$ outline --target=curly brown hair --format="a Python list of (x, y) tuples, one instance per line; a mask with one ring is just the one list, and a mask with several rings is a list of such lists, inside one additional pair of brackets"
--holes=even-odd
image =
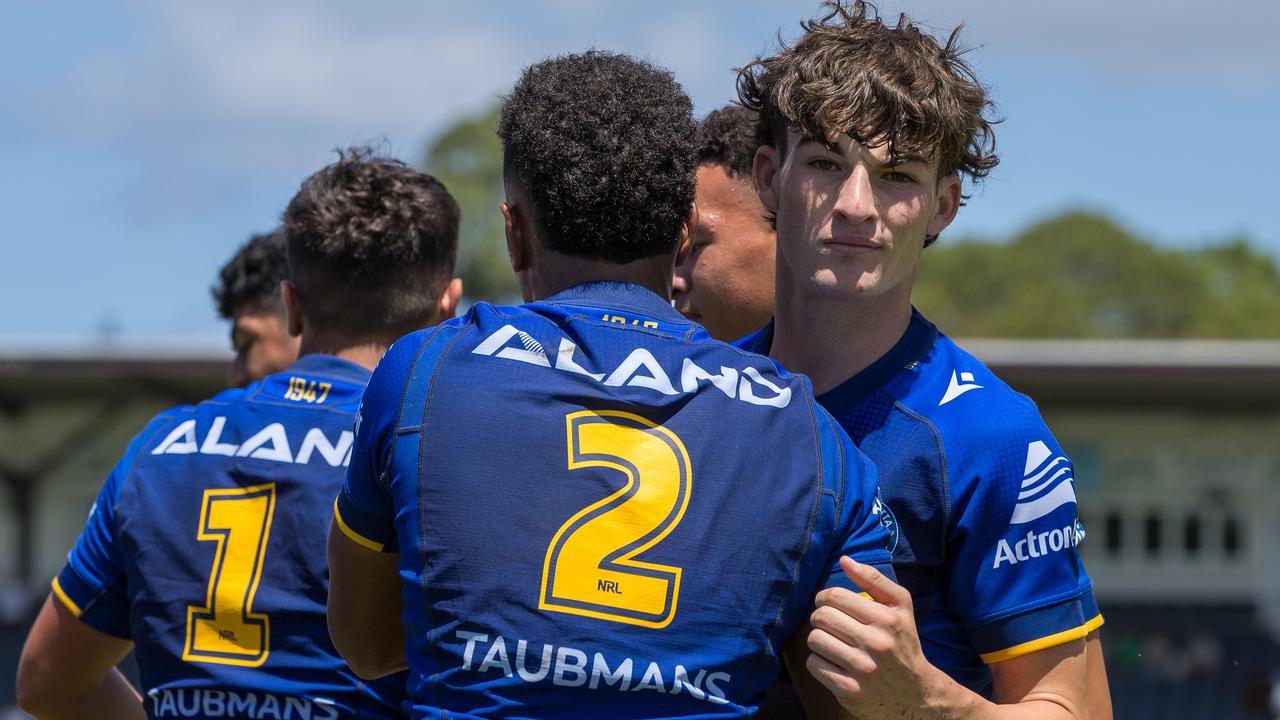
[(307, 178), (284, 212), (283, 223), (287, 247), (289, 278), (297, 289), (307, 321), (330, 332), (340, 332), (351, 338), (393, 339), (428, 325), (434, 317), (440, 295), (452, 275), (456, 258), (460, 211), (455, 200), (438, 180), (395, 159), (380, 157), (368, 147), (339, 151), (339, 160)]
[(987, 93), (966, 61), (957, 40), (962, 26), (954, 29), (944, 45), (912, 24), (904, 13), (893, 26), (884, 24), (874, 6), (866, 2), (827, 1), (824, 17), (802, 22), (803, 36), (790, 47), (780, 40), (780, 52), (738, 69), (737, 91), (741, 104), (760, 113), (760, 142), (785, 152), (786, 131), (790, 128), (811, 139), (825, 142), (842, 133), (867, 146), (888, 142), (891, 155), (918, 154), (938, 161), (940, 178), (957, 172), (977, 182), (996, 166), (994, 121), (985, 115), (991, 106)]

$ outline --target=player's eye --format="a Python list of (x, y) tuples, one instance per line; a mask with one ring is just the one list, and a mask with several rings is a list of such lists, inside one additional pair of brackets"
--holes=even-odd
[(916, 182), (915, 176), (899, 171), (891, 171), (884, 174), (883, 178), (893, 183), (909, 184)]
[(838, 166), (836, 163), (829, 159), (821, 157), (810, 159), (807, 164), (814, 169), (822, 171), (828, 171), (837, 170)]

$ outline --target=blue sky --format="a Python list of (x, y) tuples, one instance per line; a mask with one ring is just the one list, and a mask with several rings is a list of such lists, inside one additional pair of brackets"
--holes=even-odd
[[(109, 327), (122, 342), (183, 341), (216, 347), (226, 335), (207, 294), (216, 269), (250, 233), (269, 229), (303, 177), (331, 160), (333, 147), (383, 138), (395, 154), (414, 162), (432, 136), (456, 117), (484, 107), (509, 86), (523, 66), (550, 55), (596, 46), (644, 56), (674, 70), (703, 114), (733, 97), (732, 67), (770, 47), (778, 30), (789, 38), (816, 2), (749, 1), (611, 3), (603, 0), (557, 0), (539, 3), (329, 2), (79, 2), (0, 5), (0, 210), (3, 214), (0, 345), (96, 340)], [(952, 235), (1004, 236), (1045, 215), (1076, 206), (1095, 209), (1160, 242), (1186, 247), (1242, 234), (1280, 258), (1280, 233), (1269, 220), (1280, 112), (1279, 3), (1262, 0), (1205, 5), (1187, 0), (1053, 3), (926, 1), (881, 3), (886, 16), (903, 10), (941, 33), (964, 21), (971, 60), (998, 103), (1001, 164), (962, 212)]]

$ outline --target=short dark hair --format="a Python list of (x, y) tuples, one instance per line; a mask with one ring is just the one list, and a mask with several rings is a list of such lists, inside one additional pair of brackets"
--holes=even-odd
[(723, 168), (726, 172), (735, 177), (751, 179), (754, 157), (759, 145), (759, 114), (736, 103), (732, 103), (709, 113), (699, 124), (699, 163), (703, 165), (709, 164)]
[(999, 161), (995, 151), (994, 121), (984, 115), (991, 105), (987, 93), (963, 57), (958, 41), (961, 26), (952, 31), (945, 45), (918, 29), (903, 13), (893, 27), (884, 23), (871, 3), (827, 1), (825, 17), (801, 23), (805, 34), (791, 46), (784, 45), (772, 57), (762, 57), (738, 71), (738, 95), (743, 105), (760, 113), (760, 143), (783, 149), (788, 127), (808, 138), (824, 142), (835, 134), (845, 134), (864, 144), (886, 140), (892, 153), (919, 153), (938, 162), (940, 178), (957, 172), (975, 182), (985, 176)]
[(497, 131), (504, 148), (504, 173), (517, 180), (531, 206), (540, 243), (556, 252), (622, 264), (648, 257), (674, 253), (694, 196), (697, 163), (696, 134), (691, 101), (668, 71), (621, 54), (593, 50), (549, 59), (527, 68), (503, 103)]
[(460, 211), (455, 200), (438, 180), (399, 161), (379, 156), (369, 148), (352, 148), (339, 152), (339, 160), (307, 178), (284, 212), (283, 221), (287, 243), (289, 278), (296, 288), (307, 322), (351, 337), (392, 339), (430, 324), (441, 292), (451, 277), (456, 259)]
[(284, 313), (280, 295), (280, 283), (287, 275), (287, 263), (285, 241), (282, 229), (277, 229), (272, 232), (254, 235), (238, 249), (231, 259), (220, 269), (217, 283), (210, 289), (220, 317), (230, 321), (245, 313)]

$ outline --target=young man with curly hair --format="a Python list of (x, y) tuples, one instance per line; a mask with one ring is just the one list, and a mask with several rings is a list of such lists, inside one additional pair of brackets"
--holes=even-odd
[[(356, 677), (336, 653), (324, 622), (327, 576), (322, 547), (352, 443), (354, 414), (371, 372), (384, 350), (400, 335), (451, 316), (461, 287), (451, 277), (457, 249), (458, 207), (441, 183), (398, 162), (355, 150), (307, 179), (284, 213), (289, 273), (282, 289), (290, 333), (300, 337), (300, 358), (287, 369), (245, 389), (231, 389), (195, 406), (178, 407), (158, 415), (130, 445), (106, 481), (82, 533), (30, 633), (18, 672), (18, 703), (37, 718), (235, 717), (402, 718), (403, 676), (369, 684)], [(113, 666), (135, 648), (145, 699), (140, 697)]]
[(336, 645), (358, 674), (372, 678), (407, 666), (414, 718), (728, 718), (749, 715), (777, 676), (784, 647), (806, 654), (801, 627), (820, 588), (852, 587), (835, 562), (846, 552), (890, 572), (870, 464), (813, 400), (806, 379), (780, 372), (769, 360), (714, 340), (672, 308), (668, 299), (681, 231), (693, 200), (697, 158), (690, 100), (666, 71), (622, 55), (593, 51), (544, 61), (527, 69), (503, 104), (498, 130), (504, 149), (505, 227), (510, 258), (527, 304), (513, 308), (480, 303), (465, 317), (400, 340), (381, 361), (363, 401), (352, 460), (330, 535), (330, 626)]
[(699, 124), (699, 161), (694, 215), (687, 234), (688, 254), (675, 270), (672, 287), (676, 309), (704, 327), (715, 339), (733, 341), (762, 327), (772, 315), (774, 291), (773, 258), (775, 251), (774, 231), (755, 192), (751, 175), (754, 154), (758, 145), (757, 114), (734, 103), (709, 113)]
[(235, 357), (228, 371), (228, 384), (233, 387), (239, 387), (283, 370), (298, 358), (298, 338), (289, 334), (280, 286), (287, 274), (287, 258), (283, 229), (251, 237), (220, 270), (218, 283), (211, 290), (220, 316), (231, 323), (231, 343)]
[(761, 113), (761, 147), (755, 155), (753, 181), (777, 228), (776, 310), (773, 322), (740, 343), (810, 377), (821, 402), (879, 467), (899, 586), (863, 565), (845, 562), (849, 576), (869, 592), (869, 598), (836, 589), (821, 594), (809, 642), (814, 653), (797, 682), (821, 681), (859, 718), (1108, 718), (1111, 713), (1097, 630), (1103, 622), (1075, 545), (1085, 536), (1077, 518), (1071, 464), (1029, 399), (1016, 393), (911, 307), (911, 290), (922, 252), (952, 221), (962, 202), (962, 178), (978, 181), (997, 164), (987, 94), (961, 56), (955, 32), (942, 44), (903, 17), (887, 25), (865, 3), (831, 4), (821, 20), (807, 22), (797, 42), (740, 70), (739, 93), (744, 106)]

